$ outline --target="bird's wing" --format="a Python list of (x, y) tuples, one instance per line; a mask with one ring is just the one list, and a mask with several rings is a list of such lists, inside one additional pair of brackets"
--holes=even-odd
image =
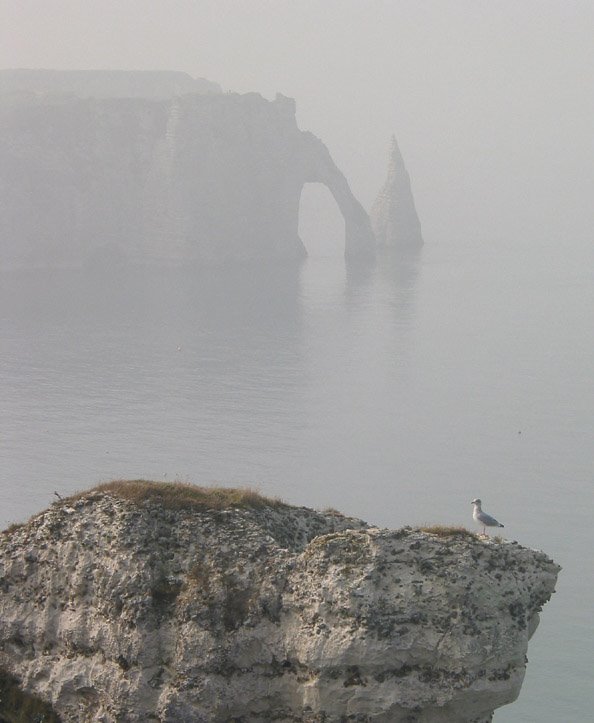
[(477, 516), (480, 521), (485, 525), (490, 526), (498, 526), (500, 523), (493, 517), (483, 512), (479, 512)]

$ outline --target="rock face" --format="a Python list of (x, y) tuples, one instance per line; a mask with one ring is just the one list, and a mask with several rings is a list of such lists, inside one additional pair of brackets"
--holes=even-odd
[(0, 267), (63, 267), (124, 262), (177, 264), (301, 258), (306, 252), (298, 234), (299, 201), (304, 183), (323, 182), (332, 193), (345, 219), (345, 254), (350, 257), (374, 256), (375, 242), (368, 217), (319, 138), (297, 129), (294, 100), (279, 95), (270, 103), (257, 94), (192, 93), (172, 96), (181, 79), (165, 77), (156, 84), (130, 74), (116, 83), (115, 95), (129, 89), (135, 97), (105, 97), (105, 87), (92, 75), (89, 87), (100, 86), (95, 97), (33, 92), (0, 92)]
[(416, 210), (412, 193), (409, 175), (407, 171), (395, 137), (392, 135), (392, 139), (387, 179), (374, 204), (371, 213), (371, 222), (378, 245), (390, 249), (413, 249), (420, 248), (423, 244), (420, 222)]
[(133, 502), (112, 492), (94, 492), (53, 506), (22, 527), (3, 534), (0, 549), (0, 666), (27, 691), (51, 703), (64, 722), (160, 720), (164, 723), (258, 721), (487, 722), (495, 708), (517, 698), (525, 671), (527, 643), (538, 623), (538, 612), (552, 594), (559, 568), (543, 554), (511, 543), (480, 539), (471, 534), (443, 537), (409, 529), (381, 530), (339, 515), (277, 504), (216, 509), (170, 509), (156, 498)]

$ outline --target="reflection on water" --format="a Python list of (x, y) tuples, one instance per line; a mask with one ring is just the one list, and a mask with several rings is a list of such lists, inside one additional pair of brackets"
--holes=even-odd
[(544, 623), (531, 645), (531, 663), (520, 702), (497, 713), (497, 722), (585, 720), (592, 641), (588, 610), (594, 584), (583, 572), (585, 555), (590, 569), (594, 542), (590, 518), (592, 442), (594, 263), (592, 248), (540, 248), (532, 254), (519, 243), (504, 247), (450, 245), (404, 259), (381, 258), (374, 266), (346, 266), (340, 258), (311, 258), (300, 267), (243, 268), (198, 272), (194, 269), (120, 271), (114, 276), (74, 272), (4, 274), (0, 286), (2, 402), (2, 525), (23, 518), (51, 502), (53, 489), (64, 494), (112, 477), (182, 478), (201, 483), (254, 484), (263, 491), (303, 505), (337, 507), (385, 526), (422, 523), (470, 524), (470, 500), (479, 495), (505, 521), (507, 534), (525, 544), (545, 549), (564, 566), (559, 593), (544, 612)]

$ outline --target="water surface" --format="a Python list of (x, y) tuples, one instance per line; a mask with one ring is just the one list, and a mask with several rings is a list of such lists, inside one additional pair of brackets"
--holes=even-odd
[(299, 268), (249, 268), (201, 273), (191, 269), (157, 271), (6, 273), (0, 277), (2, 406), (1, 525), (22, 520), (51, 503), (54, 489), (63, 495), (113, 477), (135, 477), (252, 486), (296, 504), (337, 508), (383, 526), (426, 523), (472, 524), (470, 500), (480, 495), (486, 509), (504, 522), (507, 537), (546, 551), (565, 568), (529, 651), (530, 664), (520, 700), (496, 713), (497, 723), (552, 723), (589, 720), (592, 707), (591, 676), (594, 637), (591, 626), (593, 534), (591, 530), (594, 423), (594, 247), (576, 243), (490, 243), (479, 238), (472, 243), (449, 242), (426, 247), (420, 255), (370, 268), (346, 268), (341, 257), (313, 256)]

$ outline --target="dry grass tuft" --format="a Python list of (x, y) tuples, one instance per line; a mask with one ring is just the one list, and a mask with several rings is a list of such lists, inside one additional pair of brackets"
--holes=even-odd
[(473, 532), (463, 527), (459, 526), (435, 525), (420, 527), (419, 530), (426, 533), (442, 538), (450, 538), (454, 537), (461, 538), (469, 538), (476, 539), (477, 535)]
[(335, 508), (331, 507), (327, 507), (321, 510), (322, 514), (329, 516), (344, 518), (345, 516), (344, 514)]
[(184, 509), (207, 510), (221, 510), (236, 507), (247, 509), (259, 509), (269, 507), (286, 507), (287, 505), (278, 499), (264, 497), (256, 490), (248, 488), (202, 487), (183, 482), (159, 482), (140, 479), (136, 480), (115, 480), (101, 484), (89, 490), (68, 497), (64, 502), (69, 504), (80, 499), (91, 496), (95, 493), (104, 493), (137, 503), (152, 501), (156, 502), (166, 509), (180, 510)]

